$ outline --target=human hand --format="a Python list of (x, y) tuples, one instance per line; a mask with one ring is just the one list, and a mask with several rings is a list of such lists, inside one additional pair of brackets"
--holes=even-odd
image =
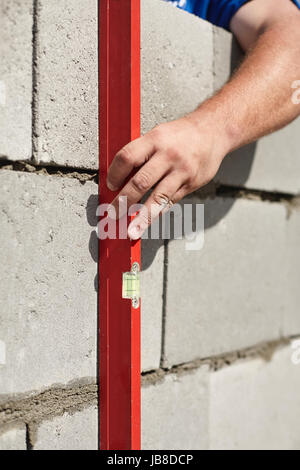
[[(145, 135), (129, 143), (117, 153), (108, 171), (107, 185), (110, 190), (115, 191), (122, 189), (112, 203), (118, 215), (119, 198), (126, 196), (128, 207), (139, 202), (144, 195), (152, 188), (155, 187), (141, 210), (128, 227), (128, 234), (131, 239), (139, 239), (153, 220), (185, 196), (210, 182), (216, 174), (223, 159), (227, 152), (225, 146), (219, 144), (222, 139), (215, 125), (211, 122), (212, 116), (208, 119), (192, 114), (178, 120), (159, 125)], [(123, 183), (135, 169), (139, 169), (123, 188)]]

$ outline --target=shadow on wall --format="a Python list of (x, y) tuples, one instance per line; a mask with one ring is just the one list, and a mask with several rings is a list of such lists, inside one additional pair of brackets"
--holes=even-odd
[[(232, 153), (225, 158), (218, 173), (215, 178), (212, 187), (215, 183), (218, 185), (223, 184), (235, 187), (242, 187), (246, 182), (250, 174), (254, 159), (256, 150), (256, 142), (242, 148)], [(216, 211), (213, 204), (207, 204), (205, 210), (205, 231), (214, 226), (227, 215), (235, 203), (234, 199), (229, 198)], [(163, 245), (163, 240), (149, 240), (142, 240), (142, 270), (148, 269), (152, 264), (158, 250)], [(222, 64), (222, 68), (229, 69), (231, 75), (240, 63), (242, 58), (242, 54), (240, 48), (233, 37), (231, 48), (230, 64)], [(97, 224), (96, 210), (98, 203), (98, 195), (91, 195), (88, 200), (86, 208), (87, 220), (90, 226), (96, 228)], [(90, 237), (89, 245), (89, 249), (91, 256), (95, 263), (98, 263), (98, 240), (96, 230), (93, 230)], [(212, 194), (211, 184), (197, 192), (196, 197), (201, 203), (201, 198), (205, 198), (207, 194)], [(98, 291), (98, 274), (94, 280), (95, 290)], [(215, 60), (225, 61), (226, 57), (219, 54)], [(220, 88), (223, 84), (221, 83), (215, 85)], [(170, 238), (172, 240), (172, 233)]]
[[(89, 251), (94, 262), (97, 263), (99, 259), (98, 254), (98, 247), (99, 243), (96, 230), (98, 219), (96, 215), (97, 208), (99, 203), (99, 198), (98, 194), (90, 196), (87, 202), (86, 208), (86, 212), (87, 220), (90, 226), (96, 228), (91, 233), (89, 243)], [(98, 292), (98, 273), (94, 280), (94, 287), (96, 292)]]
[[(224, 160), (217, 175), (214, 180), (217, 184), (224, 184), (237, 187), (242, 187), (246, 182), (250, 174), (255, 155), (257, 143), (254, 142), (229, 154)], [(234, 37), (232, 35), (231, 48), (231, 52), (228, 56), (231, 64), (223, 64), (225, 57), (221, 53), (216, 54), (215, 63), (215, 69), (228, 69), (228, 73), (224, 74), (220, 73), (221, 79), (219, 83), (215, 83), (215, 89), (220, 89), (222, 85), (227, 81), (228, 75), (232, 76), (237, 69), (244, 57), (242, 51)], [(217, 36), (215, 37), (220, 38), (216, 40), (215, 48), (221, 47), (220, 40), (222, 40), (222, 36)]]

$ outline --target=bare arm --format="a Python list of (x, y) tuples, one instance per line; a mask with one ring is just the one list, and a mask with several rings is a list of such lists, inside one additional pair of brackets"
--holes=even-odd
[[(117, 207), (118, 196), (127, 196), (129, 206), (139, 201), (146, 192), (158, 183), (146, 202), (145, 211), (141, 211), (131, 224), (128, 231), (130, 237), (135, 239), (140, 237), (150, 223), (165, 207), (177, 202), (185, 196), (208, 183), (216, 174), (225, 156), (231, 151), (288, 124), (300, 114), (300, 105), (292, 102), (292, 83), (300, 79), (300, 12), (290, 0), (252, 0), (240, 9), (231, 22), (231, 29), (247, 53), (247, 57), (236, 74), (216, 95), (205, 102), (196, 110), (181, 119), (158, 126), (144, 136), (128, 144), (116, 156), (110, 168), (107, 183), (109, 188), (116, 191), (121, 189), (113, 204)], [(133, 169), (140, 168), (137, 172), (122, 189), (124, 182)]]
[(300, 114), (300, 107), (295, 105), (292, 100), (292, 83), (300, 78), (300, 12), (290, 0), (254, 0), (240, 9), (231, 22), (231, 28), (243, 48), (249, 53), (235, 77), (219, 92), (215, 99), (216, 104), (226, 111), (225, 115), (230, 116), (230, 124), (226, 130), (230, 138), (230, 148), (234, 149), (282, 127), (289, 123)]

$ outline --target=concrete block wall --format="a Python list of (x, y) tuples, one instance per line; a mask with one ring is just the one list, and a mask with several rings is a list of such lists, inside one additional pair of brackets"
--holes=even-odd
[[(98, 151), (97, 66), (97, 1), (1, 0), (0, 60), (0, 175), (2, 194), (0, 201), (1, 278), (0, 291), (0, 449), (96, 449), (98, 444), (97, 361), (97, 251), (96, 223)], [(153, 449), (182, 449), (299, 448), (299, 367), (292, 362), (292, 341), (300, 335), (299, 298), (299, 160), (298, 156), (299, 120), (286, 129), (227, 158), (213, 185), (191, 196), (184, 202), (203, 203), (205, 207), (205, 244), (200, 252), (186, 252), (184, 240), (144, 240), (142, 248), (142, 447)], [(144, 133), (158, 123), (178, 117), (191, 110), (223, 84), (241, 59), (241, 53), (231, 35), (160, 0), (142, 0), (142, 128)]]

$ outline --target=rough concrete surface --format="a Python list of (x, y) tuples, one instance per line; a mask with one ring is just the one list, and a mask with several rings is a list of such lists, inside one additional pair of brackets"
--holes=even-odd
[(223, 184), (275, 192), (281, 192), (295, 195), (300, 194), (300, 180), (299, 176), (300, 170), (299, 148), (300, 144), (300, 119), (298, 119), (283, 129), (261, 139), (257, 143), (249, 145), (245, 148), (237, 150), (225, 158), (219, 172), (215, 178), (216, 182)]
[(300, 406), (299, 390), (300, 384), (300, 365), (296, 366), (291, 361), (292, 349), (288, 345), (286, 348), (278, 350), (270, 362), (266, 362), (260, 359), (240, 363), (211, 374), (210, 381), (210, 422), (209, 437), (211, 450), (300, 450), (299, 420)]
[(37, 76), (36, 93), (35, 158), (38, 163), (52, 163), (60, 165), (83, 168), (96, 168), (98, 163), (98, 77), (97, 0), (51, 0), (38, 0), (37, 35), (37, 51), (36, 70)]
[[(215, 181), (225, 184), (255, 189), (300, 194), (300, 160), (299, 156), (300, 140), (300, 118), (287, 127), (273, 134), (261, 139), (256, 143), (236, 151), (225, 159)], [(216, 91), (225, 83), (241, 61), (243, 56), (231, 34), (218, 27), (214, 27), (214, 87)], [(270, 88), (269, 92), (273, 94), (274, 90)], [(291, 97), (293, 91), (291, 87)]]
[(208, 390), (208, 366), (203, 366), (202, 368), (189, 374), (180, 376), (175, 374), (169, 374), (161, 381), (156, 384), (150, 385), (142, 388), (142, 449), (167, 449), (171, 450), (176, 449), (200, 449), (205, 450), (208, 446), (208, 436), (207, 432), (208, 426), (209, 395)]
[(92, 194), (97, 194), (97, 185), (90, 182), (83, 185), (75, 179), (69, 179), (1, 170), (0, 175), (0, 182), (2, 194), (0, 205), (1, 230), (0, 237), (2, 247), (0, 257), (2, 269), (2, 281), (0, 287), (0, 293), (2, 309), (0, 321), (0, 339), (6, 345), (6, 361), (0, 368), (1, 394), (18, 393), (36, 390), (58, 383), (64, 383), (90, 376), (95, 378), (96, 370), (97, 299), (94, 282), (97, 271), (97, 267), (92, 257), (98, 245), (89, 246), (91, 229), (88, 220), (88, 203)]
[(284, 346), (280, 346), (269, 356), (242, 358), (232, 365), (228, 364), (216, 371), (208, 370), (209, 365), (202, 365), (194, 370), (190, 370), (180, 367), (169, 372), (153, 375), (142, 389), (142, 449), (155, 449), (244, 450), (300, 450), (299, 427), (298, 423), (300, 402), (298, 390), (300, 377), (298, 369), (300, 365), (292, 364), (292, 355), (294, 351), (289, 343)]
[[(204, 246), (202, 250), (190, 252), (185, 250), (185, 240), (173, 240), (169, 242), (168, 271), (168, 281), (166, 315), (165, 364), (170, 365), (244, 348), (263, 341), (275, 339), (281, 336), (285, 315), (289, 315), (293, 293), (288, 281), (287, 248), (287, 212), (283, 204), (239, 199), (235, 201), (230, 198), (216, 198), (205, 202), (205, 219), (206, 225)], [(298, 268), (294, 264), (297, 275), (299, 280)], [(184, 202), (198, 201), (192, 198)]]
[(26, 450), (27, 446), (26, 445), (26, 429), (25, 425), (19, 425), (19, 426), (7, 428), (7, 429), (0, 430), (0, 451), (22, 450)]
[(298, 205), (296, 205), (295, 209), (290, 213), (286, 244), (288, 248), (287, 260), (288, 266), (288, 292), (290, 300), (290, 305), (288, 310), (285, 315), (284, 320), (283, 333), (285, 336), (294, 335), (300, 332), (300, 288), (299, 290), (300, 282), (300, 252), (299, 245), (300, 223), (300, 200)]
[(141, 303), (142, 307), (141, 314), (141, 347), (142, 357), (141, 362), (143, 371), (158, 368), (160, 364), (161, 351), (162, 331), (163, 292), (164, 287), (163, 283), (164, 267), (164, 247), (161, 241), (157, 240), (142, 240), (142, 261), (141, 284)]
[(32, 14), (32, 0), (1, 0), (0, 5), (0, 119), (0, 158), (5, 157), (14, 160), (31, 158), (32, 152), (32, 126), (31, 111), (32, 89), (32, 27), (33, 23)]
[(242, 61), (243, 59), (243, 52), (234, 36), (222, 28), (213, 25), (214, 62), (213, 66), (214, 78), (214, 91), (218, 90), (225, 84)]
[(57, 417), (50, 421), (43, 422), (38, 428), (36, 436), (36, 441), (32, 448), (35, 450), (98, 450), (98, 416), (97, 407), (93, 406), (83, 411), (72, 414), (65, 414), (61, 417)]
[(196, 17), (174, 7), (160, 0), (142, 0), (142, 26), (141, 31), (142, 35), (141, 42), (142, 64), (142, 109), (141, 120), (143, 134), (159, 123), (177, 118), (192, 110), (213, 92), (213, 39), (212, 26)]

